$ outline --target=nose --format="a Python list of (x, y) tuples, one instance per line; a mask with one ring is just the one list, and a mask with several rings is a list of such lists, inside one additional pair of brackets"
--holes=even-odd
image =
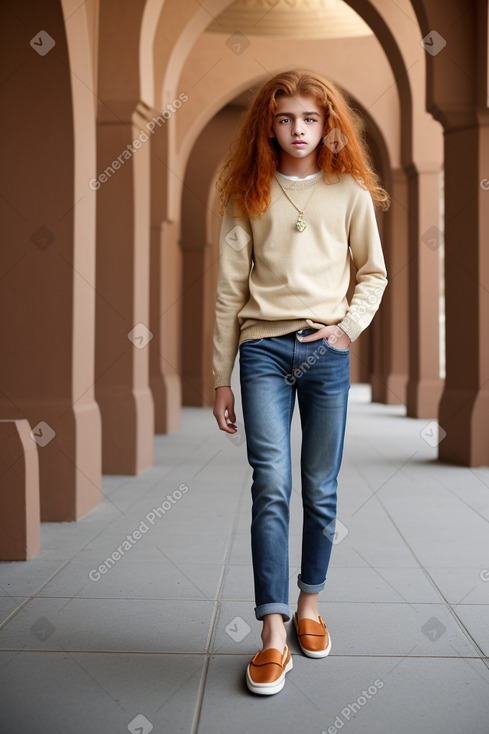
[(302, 124), (302, 120), (298, 119), (296, 119), (294, 123), (292, 133), (297, 136), (302, 135), (304, 134)]

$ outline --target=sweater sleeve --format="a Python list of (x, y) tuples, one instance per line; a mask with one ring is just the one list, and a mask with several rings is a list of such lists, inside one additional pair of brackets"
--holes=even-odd
[(230, 386), (232, 372), (238, 349), (240, 330), (238, 314), (249, 299), (249, 277), (252, 265), (252, 230), (248, 218), (237, 218), (232, 216), (232, 204), (225, 211), (221, 227), (219, 249), (219, 268), (216, 301), (216, 316), (213, 340), (213, 372), (215, 387)]
[(353, 261), (357, 269), (355, 289), (347, 312), (344, 318), (338, 325), (353, 341), (357, 339), (361, 333), (370, 323), (380, 304), (387, 282), (385, 264), (375, 214), (373, 202), (369, 192), (359, 186), (358, 194), (351, 214), (349, 232), (349, 244)]

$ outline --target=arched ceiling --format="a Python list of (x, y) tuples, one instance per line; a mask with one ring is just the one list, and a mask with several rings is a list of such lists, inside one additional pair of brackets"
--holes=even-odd
[(232, 34), (236, 35), (237, 41), (240, 35), (260, 35), (289, 37), (297, 39), (313, 38), (317, 39), (338, 38), (347, 38), (371, 35), (373, 31), (354, 10), (342, 0), (236, 0), (213, 20), (207, 28), (207, 32)]

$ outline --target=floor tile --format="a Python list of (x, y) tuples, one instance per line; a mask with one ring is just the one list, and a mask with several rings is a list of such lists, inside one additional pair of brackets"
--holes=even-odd
[[(332, 642), (332, 655), (408, 655), (432, 657), (447, 657), (458, 656), (477, 657), (477, 651), (445, 605), (437, 604), (337, 603), (320, 602), (320, 612), (329, 630)], [(212, 652), (237, 653), (237, 643), (240, 651), (250, 654), (259, 642), (260, 624), (254, 621), (254, 602), (227, 601), (222, 603)], [(289, 637), (291, 649), (300, 652), (291, 623), (289, 624)], [(234, 633), (235, 625), (239, 631)]]
[(204, 665), (204, 656), (186, 655), (75, 653), (20, 652), (15, 654), (0, 652), (0, 717), (3, 732), (10, 734), (45, 734), (49, 732), (68, 732), (72, 734), (127, 732), (129, 724), (136, 719), (133, 731), (137, 731), (137, 722), (144, 723), (144, 731), (148, 731), (151, 723), (154, 732), (190, 732)]
[(45, 560), (37, 557), (27, 562), (0, 562), (0, 596), (29, 596), (37, 591), (52, 578), (65, 563), (61, 560)]
[(452, 605), (467, 604), (484, 604), (489, 605), (489, 563), (484, 567), (481, 565), (475, 568), (443, 567), (426, 567), (426, 571), (440, 590), (446, 600)]
[(186, 652), (199, 653), (205, 649), (215, 602), (205, 601), (115, 599), (39, 598), (32, 600), (0, 630), (0, 649), (91, 651)]
[(197, 734), (247, 734), (251, 731), (278, 734), (286, 732), (306, 732), (310, 734), (336, 734), (341, 731), (353, 734), (414, 734), (418, 732), (433, 734), (461, 731), (485, 734), (489, 717), (489, 670), (478, 660), (424, 658), (368, 657), (331, 657), (317, 662), (298, 655), (293, 656), (294, 668), (287, 674), (284, 691), (274, 696), (260, 697), (247, 692), (244, 680), (247, 658), (242, 655), (219, 655), (211, 658), (199, 726)]
[(130, 551), (115, 562), (112, 556), (105, 557), (100, 551), (88, 551), (77, 556), (75, 560), (66, 565), (54, 579), (45, 586), (38, 595), (52, 597), (60, 596), (94, 598), (157, 599), (215, 599), (224, 566), (217, 564), (177, 564), (169, 561), (166, 556), (156, 550), (153, 561), (131, 557)]
[(489, 656), (489, 605), (461, 604), (453, 607), (453, 611), (459, 619), (480, 648), (485, 656)]
[(29, 597), (5, 596), (0, 596), (0, 626), (3, 626), (7, 619), (16, 612), (19, 608)]

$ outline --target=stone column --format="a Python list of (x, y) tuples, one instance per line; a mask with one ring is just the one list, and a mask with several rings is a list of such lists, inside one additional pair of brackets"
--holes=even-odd
[[(439, 408), (439, 423), (438, 450), (440, 459), (451, 463), (469, 466), (489, 465), (489, 289), (489, 179), (488, 32), (489, 10), (486, 0), (469, 3), (457, 0), (442, 4), (431, 3), (424, 8), (426, 14), (414, 3), (424, 34), (428, 34), (430, 45), (427, 58), (427, 108), (444, 128), (445, 192), (444, 206), (446, 333), (446, 381)], [(437, 35), (432, 29), (442, 29)]]
[(39, 464), (36, 444), (30, 435), (32, 429), (26, 419), (18, 420), (0, 420), (0, 441), (2, 448), (0, 455), (0, 561), (27, 560), (37, 555), (40, 549), (40, 511), (39, 488)]
[(155, 433), (170, 433), (180, 428), (181, 422), (181, 369), (180, 348), (188, 337), (181, 332), (181, 254), (178, 239), (178, 224), (165, 220), (161, 226), (152, 226), (151, 259), (151, 330), (154, 336), (151, 345), (150, 355), (151, 385), (155, 408)]
[(213, 117), (199, 135), (188, 157), (182, 194), (182, 220), (181, 237), (183, 290), (182, 307), (182, 326), (185, 337), (182, 343), (182, 392), (184, 405), (210, 406), (214, 404), (215, 393), (212, 372), (212, 338), (214, 326), (217, 277), (219, 252), (218, 243), (221, 220), (219, 213), (220, 201), (215, 186), (216, 176), (228, 151), (228, 142), (235, 134), (239, 108), (229, 105)]
[(386, 263), (388, 283), (380, 308), (382, 312), (376, 324), (374, 373), (372, 379), (372, 401), (388, 404), (405, 404), (408, 366), (408, 188), (404, 171), (397, 169), (391, 172), (391, 207), (385, 216), (385, 225), (383, 229), (383, 246)]
[(103, 107), (99, 116), (97, 142), (97, 180), (91, 184), (97, 191), (96, 366), (96, 396), (102, 415), (103, 472), (110, 474), (138, 474), (153, 464), (154, 414), (152, 395), (149, 389), (149, 346), (153, 336), (149, 327), (149, 281), (150, 185), (149, 164), (150, 158), (149, 133), (145, 126), (149, 119), (147, 106), (123, 100)]
[(208, 406), (209, 402), (204, 394), (203, 383), (204, 369), (209, 367), (203, 361), (205, 342), (210, 337), (205, 328), (205, 314), (204, 307), (207, 300), (205, 276), (206, 264), (206, 232), (203, 228), (201, 240), (192, 240), (182, 239), (180, 243), (183, 262), (183, 292), (185, 296), (182, 300), (182, 318), (185, 325), (185, 337), (182, 341), (182, 364), (184, 371), (182, 383), (182, 391), (183, 405)]
[(170, 211), (170, 190), (175, 182), (171, 180), (175, 175), (174, 164), (170, 162), (170, 153), (174, 146), (174, 120), (155, 110), (153, 116), (157, 119), (151, 139), (151, 241), (150, 270), (150, 327), (153, 334), (150, 350), (150, 382), (154, 403), (156, 433), (170, 433), (181, 428), (181, 343), (184, 338), (181, 328), (181, 254), (179, 244), (179, 225)]
[(439, 457), (447, 462), (471, 466), (489, 465), (489, 195), (489, 113), (480, 111), (458, 109), (447, 117), (445, 128), (445, 273), (446, 308), (446, 380), (439, 411), (440, 436)]
[(440, 378), (439, 349), (439, 330), (440, 264), (439, 249), (443, 244), (443, 235), (439, 227), (440, 205), (440, 173), (439, 166), (433, 169), (412, 165), (407, 171), (409, 186), (409, 315), (409, 378), (407, 388), (407, 415), (416, 418), (433, 418), (437, 416), (444, 381)]
[[(45, 521), (74, 521), (96, 507), (101, 497), (100, 413), (94, 399), (94, 363), (95, 194), (87, 185), (95, 170), (95, 124), (89, 44), (85, 13), (81, 11), (67, 28), (71, 41), (69, 54), (61, 3), (49, 0), (41, 4), (27, 0), (6, 15), (0, 62), (3, 70), (1, 130), (0, 167), (6, 184), (1, 206), (3, 232), (0, 301), (0, 338), (3, 346), (0, 364), (0, 419), (26, 419), (32, 428), (31, 440), (36, 442), (38, 451), (41, 519)], [(78, 68), (76, 83), (70, 73), (70, 61)]]

